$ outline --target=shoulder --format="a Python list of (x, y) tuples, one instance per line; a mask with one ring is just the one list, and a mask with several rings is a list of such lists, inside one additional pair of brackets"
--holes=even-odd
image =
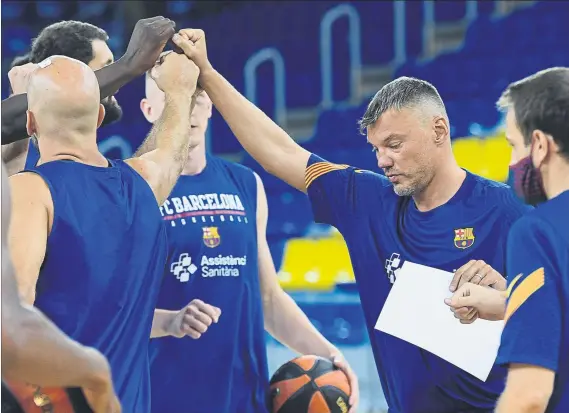
[(528, 212), (513, 224), (510, 231), (509, 238), (513, 240), (522, 240), (528, 238), (536, 238), (540, 244), (547, 241), (556, 243), (558, 236), (556, 228), (550, 223), (546, 216), (546, 208), (539, 207)]
[(512, 226), (509, 232), (507, 242), (508, 253), (517, 263), (521, 263), (539, 256), (547, 260), (556, 260), (560, 257), (557, 254), (567, 255), (565, 249), (560, 250), (558, 246), (566, 244), (563, 237), (555, 227), (536, 209), (529, 212), (515, 222)]
[(340, 164), (327, 161), (315, 154), (311, 154), (307, 166), (305, 176), (306, 184), (307, 188), (320, 177), (325, 177), (328, 179), (339, 179), (348, 180), (348, 182), (358, 186), (372, 186), (378, 189), (391, 189), (392, 185), (386, 177), (376, 172), (359, 168), (345, 164)]
[(239, 163), (215, 156), (208, 157), (208, 161), (214, 163), (220, 168), (224, 169), (229, 172), (236, 175), (250, 178), (256, 175), (253, 170), (246, 166)]
[(159, 164), (155, 162), (152, 158), (143, 155), (139, 157), (135, 157), (124, 160), (112, 160), (113, 164), (122, 171), (126, 171), (130, 174), (136, 174), (144, 180), (148, 182), (153, 182), (154, 177), (159, 177), (161, 172)]
[(50, 188), (48, 184), (41, 175), (36, 172), (26, 171), (11, 176), (9, 179), (11, 194), (13, 204), (25, 204), (28, 206), (36, 206), (41, 205), (49, 207), (53, 204), (51, 192)]
[(527, 213), (533, 210), (533, 207), (523, 203), (516, 195), (510, 186), (505, 184), (481, 177), (481, 176), (473, 175), (476, 182), (474, 192), (475, 197), (488, 207), (493, 209), (502, 216), (505, 221), (511, 224)]
[(257, 188), (260, 178), (252, 169), (239, 163), (221, 158), (216, 156), (208, 156), (208, 160), (216, 169), (218, 173), (220, 172), (229, 177), (240, 186), (253, 187)]

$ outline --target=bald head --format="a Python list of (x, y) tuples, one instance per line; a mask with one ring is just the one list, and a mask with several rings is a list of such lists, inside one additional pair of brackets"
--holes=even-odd
[(55, 137), (69, 135), (94, 134), (102, 119), (101, 112), (104, 118), (104, 110), (100, 104), (99, 84), (93, 70), (83, 63), (77, 60), (62, 56), (52, 56), (39, 64), (39, 68), (31, 75), (27, 90), (28, 98), (28, 131), (30, 135)]

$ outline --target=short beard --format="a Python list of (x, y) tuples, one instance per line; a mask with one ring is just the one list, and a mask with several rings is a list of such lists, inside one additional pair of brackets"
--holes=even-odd
[(416, 192), (416, 188), (412, 187), (397, 187), (395, 184), (393, 187), (395, 193), (399, 196), (411, 196)]

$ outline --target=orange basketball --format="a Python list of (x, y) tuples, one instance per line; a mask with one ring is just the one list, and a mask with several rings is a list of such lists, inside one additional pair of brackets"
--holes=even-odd
[(88, 405), (80, 389), (48, 388), (44, 388), (24, 383), (2, 381), (2, 412), (11, 413), (92, 413), (91, 409)]
[(342, 371), (336, 368), (332, 362), (324, 358), (313, 356), (301, 356), (290, 361), (281, 366), (274, 374), (270, 382), (269, 408), (272, 413), (347, 413), (349, 409), (348, 401), (350, 394), (350, 387), (348, 379)]

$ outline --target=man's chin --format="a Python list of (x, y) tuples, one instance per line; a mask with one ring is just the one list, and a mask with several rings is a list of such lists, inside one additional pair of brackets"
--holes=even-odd
[(399, 183), (394, 183), (393, 186), (394, 192), (399, 196), (409, 196), (413, 195), (414, 191), (414, 189), (408, 186), (403, 185)]

